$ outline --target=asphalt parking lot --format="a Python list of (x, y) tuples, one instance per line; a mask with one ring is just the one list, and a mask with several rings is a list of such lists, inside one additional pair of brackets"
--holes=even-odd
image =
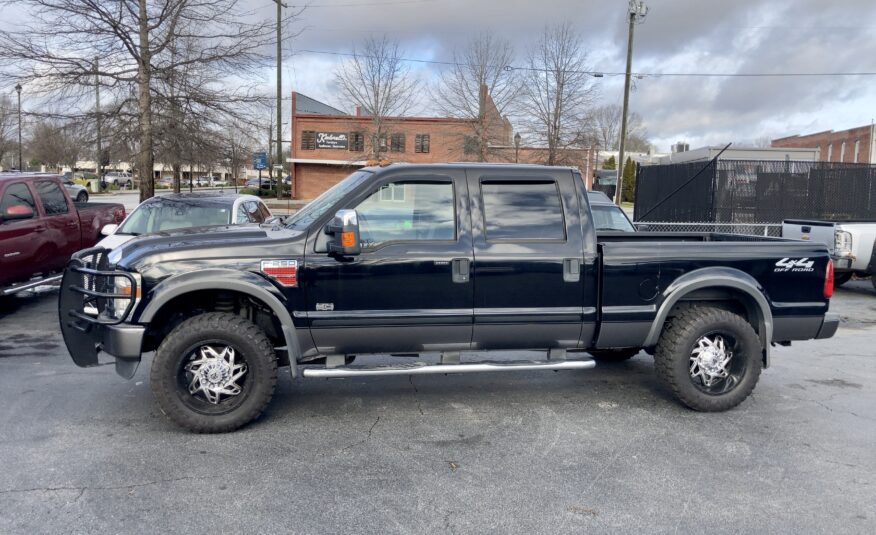
[(57, 327), (56, 290), (32, 292), (0, 302), (0, 533), (115, 532), (476, 533), (684, 532), (735, 533), (876, 533), (876, 294), (869, 281), (854, 281), (838, 291), (830, 308), (844, 317), (836, 338), (778, 347), (753, 396), (732, 412), (702, 415), (683, 408), (657, 383), (651, 358), (643, 353), (627, 363), (586, 371), (294, 381), (282, 373), (272, 405), (258, 422), (230, 435), (194, 435), (177, 429), (159, 413), (148, 385), (148, 358), (131, 381), (123, 381), (110, 366), (84, 370), (70, 362)]

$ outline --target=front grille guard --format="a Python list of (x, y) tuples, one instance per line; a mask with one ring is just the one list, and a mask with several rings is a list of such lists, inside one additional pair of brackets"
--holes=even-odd
[[(100, 246), (80, 251), (73, 255), (67, 266), (68, 271), (79, 275), (65, 279), (61, 291), (80, 294), (81, 298), (73, 301), (78, 305), (67, 309), (68, 315), (85, 323), (72, 322), (72, 326), (82, 332), (88, 331), (91, 325), (118, 325), (128, 317), (135, 304), (135, 297), (137, 293), (137, 281), (129, 272), (108, 270), (107, 249)], [(116, 318), (106, 314), (112, 300), (126, 300), (127, 304), (123, 312)], [(130, 294), (113, 293), (115, 278), (124, 277), (130, 282)]]

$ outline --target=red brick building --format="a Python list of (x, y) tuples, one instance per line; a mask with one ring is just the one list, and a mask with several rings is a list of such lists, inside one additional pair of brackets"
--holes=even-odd
[[(478, 161), (481, 156), (478, 148), (484, 145), (486, 161), (501, 162), (544, 163), (546, 149), (527, 147), (514, 147), (513, 130), (507, 118), (501, 116), (490, 98), (486, 96), (489, 131), (481, 133), (489, 142), (481, 145), (472, 137), (478, 135), (477, 124), (473, 120), (439, 117), (398, 117), (385, 119), (379, 136), (375, 134), (372, 117), (358, 110), (353, 116), (299, 93), (293, 93), (291, 122), (292, 140), (289, 162), (292, 170), (294, 197), (300, 199), (312, 199), (357, 169), (374, 160), (397, 162), (432, 163), (467, 161)], [(589, 149), (571, 149), (564, 152), (564, 163), (578, 166), (585, 177), (591, 177), (596, 161), (596, 152)]]
[(851, 163), (876, 163), (876, 138), (873, 124), (840, 131), (831, 130), (805, 135), (796, 135), (772, 140), (771, 146), (778, 148), (819, 148), (819, 161)]

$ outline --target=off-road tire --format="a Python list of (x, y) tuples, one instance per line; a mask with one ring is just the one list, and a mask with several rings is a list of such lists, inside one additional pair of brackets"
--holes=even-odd
[(635, 356), (640, 352), (640, 348), (617, 348), (613, 349), (599, 349), (589, 350), (588, 352), (596, 361), (606, 363), (616, 363), (623, 362), (630, 359)]
[[(150, 383), (161, 410), (169, 419), (185, 429), (199, 433), (218, 433), (232, 431), (258, 418), (272, 398), (277, 378), (277, 358), (270, 341), (261, 329), (248, 320), (234, 314), (210, 312), (193, 317), (182, 322), (162, 341), (155, 354), (150, 373)], [(246, 396), (233, 411), (222, 414), (204, 414), (192, 409), (181, 399), (181, 395), (192, 395), (187, 392), (180, 393), (178, 385), (178, 374), (191, 348), (204, 341), (225, 341), (239, 349), (243, 354), (247, 363), (249, 387), (239, 395)]]
[(848, 282), (853, 277), (853, 272), (845, 272), (843, 273), (835, 274), (834, 279), (834, 288), (837, 288)]
[[(705, 306), (693, 306), (681, 312), (665, 325), (658, 342), (655, 358), (655, 365), (658, 377), (684, 405), (694, 410), (706, 412), (716, 412), (728, 410), (738, 405), (748, 397), (755, 387), (763, 367), (761, 342), (752, 326), (743, 318), (727, 310)], [(739, 382), (728, 393), (712, 394), (701, 391), (694, 383), (690, 376), (690, 355), (699, 337), (715, 332), (727, 333), (735, 338), (740, 346), (732, 358), (745, 358), (745, 369)]]

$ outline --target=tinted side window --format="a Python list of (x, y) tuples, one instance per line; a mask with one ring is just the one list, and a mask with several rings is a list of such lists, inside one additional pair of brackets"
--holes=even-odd
[(244, 205), (246, 203), (239, 203), (235, 216), (234, 224), (242, 224), (249, 223), (250, 221), (248, 213)]
[(259, 203), (255, 201), (247, 201), (245, 204), (251, 222), (262, 223), (265, 218), (261, 216), (259, 209)]
[(565, 240), (565, 225), (560, 196), (556, 182), (552, 181), (485, 181), (480, 185), (483, 199), (486, 236), (486, 240)]
[(374, 247), (389, 241), (439, 240), (455, 240), (456, 232), (453, 186), (451, 182), (413, 181), (397, 181), (383, 186), (356, 207), (359, 216), (360, 234), (363, 247)]
[(35, 184), (37, 192), (41, 200), (44, 209), (47, 216), (48, 216), (68, 213), (68, 208), (66, 200), (59, 186), (55, 183), (51, 181), (37, 181)]
[(25, 184), (21, 183), (17, 183), (9, 186), (6, 190), (0, 203), (0, 212), (6, 212), (9, 208), (17, 206), (28, 206), (35, 214), (36, 210), (34, 200), (29, 190)]

